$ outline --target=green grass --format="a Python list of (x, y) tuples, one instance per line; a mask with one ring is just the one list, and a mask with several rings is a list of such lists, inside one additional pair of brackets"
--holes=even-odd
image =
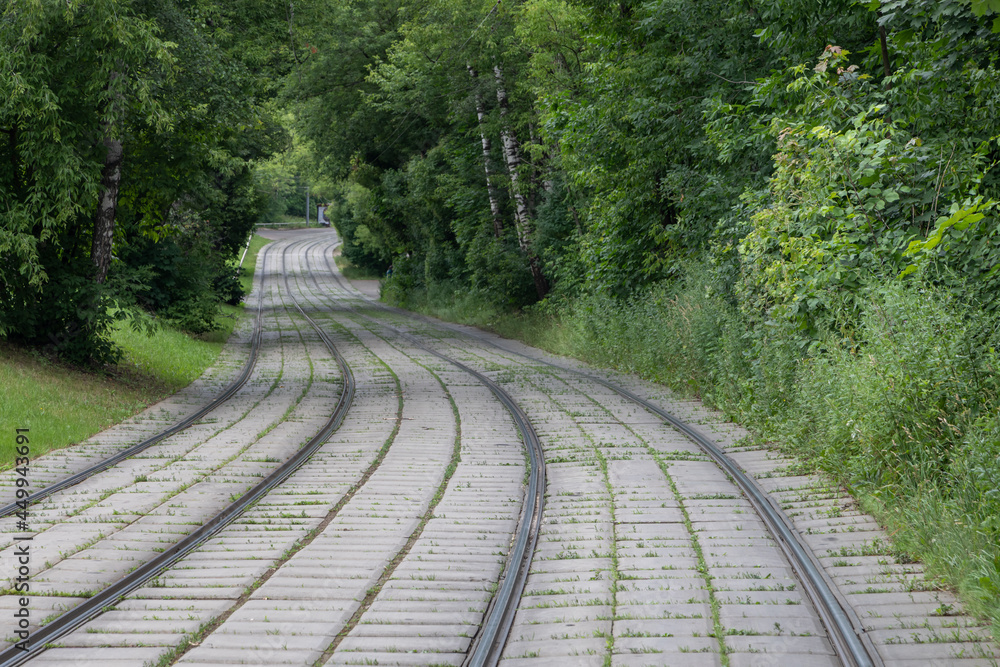
[(141, 375), (153, 378), (168, 392), (173, 392), (188, 385), (215, 361), (234, 325), (240, 308), (228, 306), (228, 312), (221, 312), (217, 320), (222, 325), (221, 329), (198, 336), (192, 336), (167, 325), (161, 325), (152, 336), (131, 330), (128, 326), (120, 323), (111, 331), (111, 339), (124, 350), (123, 363)]
[(352, 263), (340, 253), (339, 247), (334, 257), (337, 267), (346, 279), (351, 280), (377, 280), (385, 277), (382, 273), (365, 268), (356, 266)]
[(153, 377), (144, 377), (125, 367), (115, 374), (97, 374), (74, 369), (51, 361), (39, 354), (19, 349), (5, 343), (0, 345), (0, 385), (5, 389), (0, 395), (0, 466), (9, 467), (14, 455), (14, 434), (16, 428), (29, 428), (30, 457), (83, 440), (97, 432), (127, 418), (169, 393), (168, 388)]
[[(202, 374), (216, 359), (244, 307), (223, 306), (218, 319), (221, 329), (199, 336), (193, 336), (163, 325), (150, 337), (119, 325), (110, 336), (124, 351), (122, 363), (101, 372), (93, 372), (66, 365), (33, 351), (0, 342), (0, 453), (0, 467), (9, 467), (14, 455), (15, 428), (29, 428), (30, 458), (85, 440), (96, 433), (131, 416), (185, 386)], [(249, 269), (242, 277), (245, 289), (251, 285), (257, 253), (268, 240), (255, 236), (244, 263)]]

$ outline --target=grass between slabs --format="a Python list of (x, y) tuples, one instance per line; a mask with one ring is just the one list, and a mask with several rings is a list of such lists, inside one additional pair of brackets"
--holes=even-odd
[[(217, 358), (243, 310), (242, 306), (235, 307), (223, 305), (218, 316), (220, 329), (201, 336), (193, 336), (164, 324), (150, 337), (121, 326), (112, 331), (112, 340), (124, 350), (122, 362), (99, 373), (64, 365), (36, 352), (0, 342), (0, 451), (0, 468), (9, 467), (14, 457), (15, 429), (28, 429), (30, 458), (77, 443), (135, 414), (187, 385), (202, 374)], [(269, 241), (255, 235), (244, 262), (243, 286), (248, 292), (252, 282), (257, 253)]]

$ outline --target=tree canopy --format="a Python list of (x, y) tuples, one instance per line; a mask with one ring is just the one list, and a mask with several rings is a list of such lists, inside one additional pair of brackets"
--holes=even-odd
[(995, 309), (998, 100), (996, 9), (993, 2), (960, 0), (688, 1), (494, 0), (305, 0), (283, 4), (210, 0), (13, 0), (3, 9), (0, 37), (0, 334), (84, 358), (114, 356), (101, 337), (111, 311), (121, 318), (139, 307), (176, 320), (195, 332), (208, 327), (218, 298), (239, 299), (225, 267), (256, 221), (303, 207), (305, 186), (327, 202), (351, 262), (391, 275), (384, 293), (402, 303), (419, 293), (471, 292), (504, 311), (596, 293), (624, 299), (651, 284), (682, 281), (691, 264), (711, 264), (725, 299), (761, 319), (791, 322), (808, 339), (854, 318), (852, 295), (866, 283), (922, 276)]
[[(297, 110), (296, 130), (312, 142), (319, 168), (335, 180), (335, 222), (345, 238), (345, 251), (354, 261), (393, 271), (387, 288), (401, 299), (419, 290), (473, 290), (503, 308), (523, 308), (537, 301), (594, 292), (626, 297), (650, 283), (680, 279), (691, 262), (713, 261), (732, 299), (764, 318), (785, 312), (807, 335), (843, 316), (844, 295), (871, 279), (904, 277), (918, 266), (933, 265), (940, 282), (973, 270), (985, 295), (991, 286), (996, 113), (994, 16), (990, 3), (828, 0), (763, 3), (724, 0), (597, 3), (580, 0), (523, 0), (508, 3), (417, 0), (384, 3), (360, 0), (331, 8), (326, 2), (310, 2), (311, 21), (300, 38), (311, 45), (298, 74), (289, 77), (286, 98)], [(947, 222), (957, 212), (974, 210), (960, 225)]]
[(278, 94), (274, 81), (288, 71), (273, 31), (284, 26), (284, 14), (261, 2), (152, 2), (121, 0), (16, 0), (6, 3), (0, 21), (0, 130), (7, 136), (0, 143), (0, 335), (53, 348), (74, 360), (111, 360), (116, 353), (104, 336), (112, 312), (125, 317), (132, 305), (154, 306), (196, 332), (210, 325), (217, 293), (234, 289), (225, 262), (245, 240), (265, 201), (254, 184), (254, 163), (285, 146), (286, 134), (266, 106)]

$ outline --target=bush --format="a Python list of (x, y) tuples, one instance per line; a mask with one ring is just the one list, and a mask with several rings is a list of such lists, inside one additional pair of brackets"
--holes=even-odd
[(823, 354), (804, 363), (798, 383), (797, 430), (793, 437), (820, 457), (828, 468), (840, 471), (845, 478), (868, 487), (873, 493), (896, 493), (908, 478), (943, 481), (960, 450), (967, 431), (996, 404), (997, 384), (991, 372), (996, 359), (986, 346), (992, 336), (990, 319), (965, 309), (942, 290), (893, 284), (868, 291), (857, 339), (829, 345)]
[(48, 281), (41, 284), (31, 284), (23, 274), (10, 273), (11, 281), (0, 287), (0, 335), (18, 341), (47, 350), (70, 362), (83, 365), (112, 363), (118, 360), (119, 352), (106, 336), (113, 318), (107, 312), (112, 298), (108, 286), (93, 281), (93, 266), (86, 257), (63, 262), (53, 244), (41, 247), (39, 255), (40, 262), (48, 276)]

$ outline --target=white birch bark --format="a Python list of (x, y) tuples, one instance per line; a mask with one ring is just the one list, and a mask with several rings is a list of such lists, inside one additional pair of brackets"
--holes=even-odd
[[(487, 188), (493, 223), (495, 237), (501, 237), (503, 229), (503, 221), (490, 158), (491, 142), (484, 129), (483, 122), (485, 114), (480, 94), (477, 92), (475, 97), (477, 117), (482, 146), (483, 160), (486, 177)], [(474, 79), (478, 79), (478, 73), (471, 66), (467, 65), (470, 77)]]
[[(123, 159), (123, 149), (121, 141), (112, 137), (113, 122), (109, 120), (104, 125), (104, 145), (107, 151), (101, 174), (101, 186), (97, 210), (95, 215), (91, 257), (96, 269), (95, 281), (103, 284), (110, 267), (115, 220), (121, 175), (121, 166)], [(111, 100), (113, 118), (122, 100), (116, 97)], [(112, 71), (109, 84), (109, 90), (122, 74)]]
[(514, 130), (506, 120), (508, 109), (508, 99), (503, 77), (502, 69), (497, 65), (493, 65), (497, 89), (497, 97), (501, 120), (501, 137), (504, 154), (511, 180), (511, 188), (515, 204), (515, 224), (519, 246), (527, 255), (529, 266), (539, 298), (544, 298), (548, 291), (548, 284), (541, 270), (540, 262), (531, 247), (532, 224), (528, 204), (521, 187), (519, 170), (521, 162), (519, 141)]

